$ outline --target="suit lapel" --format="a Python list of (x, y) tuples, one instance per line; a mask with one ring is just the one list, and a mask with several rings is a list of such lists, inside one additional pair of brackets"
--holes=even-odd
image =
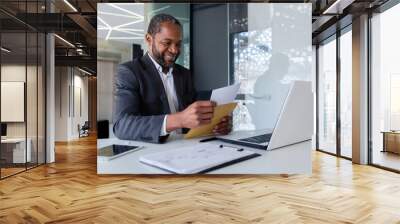
[(165, 90), (164, 86), (157, 70), (157, 69), (154, 64), (149, 57), (150, 57), (147, 53), (142, 57), (146, 70), (147, 74), (151, 77), (152, 80), (154, 80), (154, 88), (160, 90), (160, 99), (162, 103), (163, 111), (168, 114), (171, 113), (169, 106), (168, 101)]
[(183, 88), (183, 80), (180, 73), (177, 70), (175, 65), (172, 73), (174, 82), (174, 84), (176, 93), (178, 102), (179, 110), (180, 112), (183, 108), (182, 107)]

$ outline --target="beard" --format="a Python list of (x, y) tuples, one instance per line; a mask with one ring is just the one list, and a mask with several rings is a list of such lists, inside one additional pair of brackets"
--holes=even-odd
[(170, 55), (173, 57), (172, 60), (168, 61), (169, 62), (165, 61), (165, 57), (167, 53), (168, 54), (167, 52), (162, 53), (158, 51), (154, 43), (153, 41), (152, 46), (152, 56), (153, 56), (155, 61), (159, 64), (165, 69), (167, 69), (171, 67), (175, 62), (179, 56), (179, 51), (177, 54), (173, 55)]

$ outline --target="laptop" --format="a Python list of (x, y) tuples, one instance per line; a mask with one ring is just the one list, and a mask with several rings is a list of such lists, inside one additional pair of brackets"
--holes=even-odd
[(266, 150), (270, 150), (305, 141), (311, 140), (313, 132), (314, 121), (313, 120), (313, 95), (311, 89), (311, 82), (307, 81), (293, 81), (274, 128), (270, 130), (265, 129), (252, 131), (236, 131), (224, 136), (218, 136), (217, 139), (230, 143)]

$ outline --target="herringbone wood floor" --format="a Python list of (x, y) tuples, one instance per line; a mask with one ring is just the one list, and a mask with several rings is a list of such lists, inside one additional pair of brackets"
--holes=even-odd
[(372, 167), (355, 165), (348, 161), (317, 152), (313, 156), (313, 175), (273, 176), (268, 175), (192, 176), (97, 176), (96, 171), (96, 138), (86, 138), (85, 140), (56, 145), (56, 163), (40, 167), (7, 179), (0, 181), (0, 223), (178, 223), (328, 223), (400, 223), (400, 175)]

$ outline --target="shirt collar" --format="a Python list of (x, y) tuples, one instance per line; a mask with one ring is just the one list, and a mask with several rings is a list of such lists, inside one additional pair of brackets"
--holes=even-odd
[(159, 73), (160, 73), (164, 74), (168, 76), (168, 75), (172, 75), (173, 68), (172, 66), (170, 67), (168, 72), (167, 74), (163, 73), (162, 68), (162, 66), (155, 61), (149, 53), (147, 53), (149, 57), (155, 66)]

